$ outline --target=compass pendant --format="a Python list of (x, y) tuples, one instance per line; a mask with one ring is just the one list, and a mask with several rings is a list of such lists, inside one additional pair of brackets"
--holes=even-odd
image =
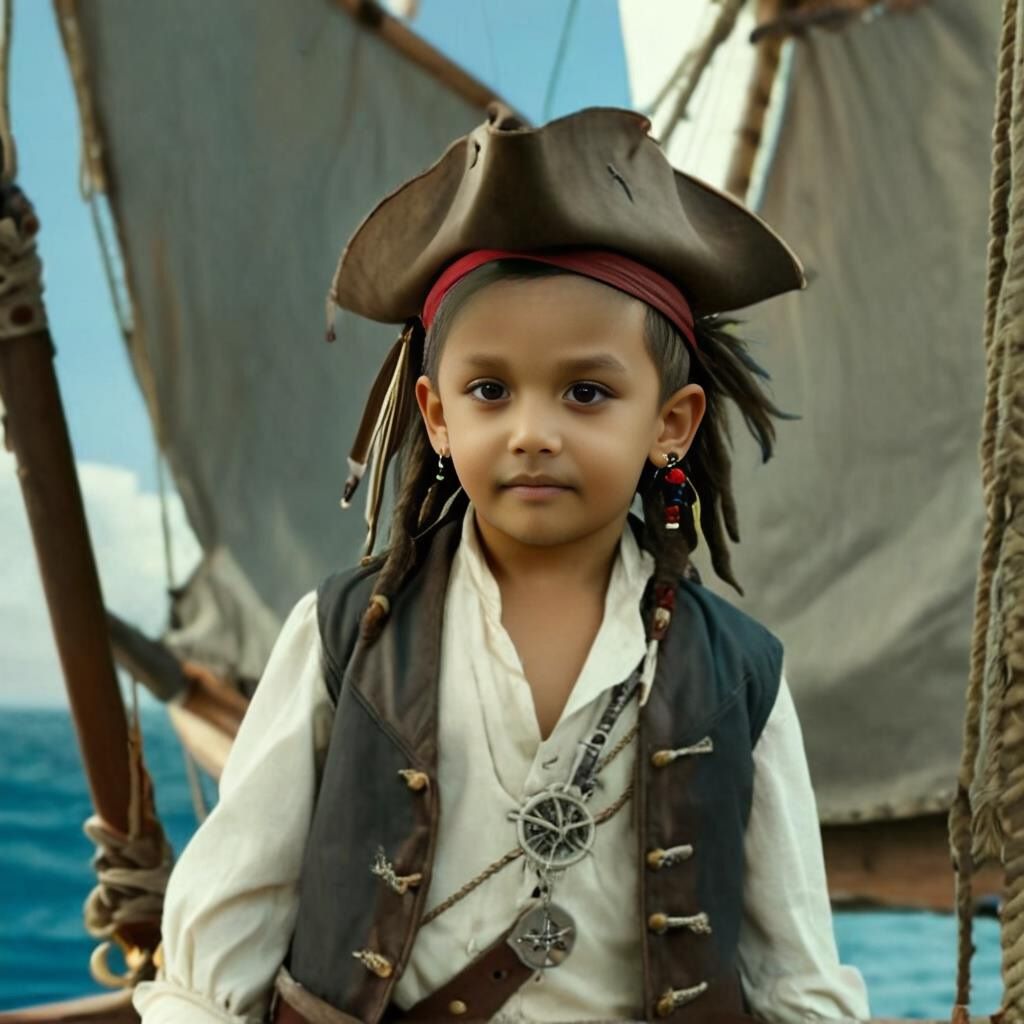
[(548, 790), (538, 793), (524, 803), (518, 811), (511, 812), (509, 817), (516, 821), (519, 845), (534, 864), (544, 871), (560, 871), (581, 860), (590, 850), (594, 841), (595, 823), (592, 815), (581, 797), (571, 790)]
[(576, 935), (575, 922), (569, 913), (555, 903), (534, 907), (521, 917), (507, 941), (523, 964), (530, 968), (543, 970), (558, 966), (568, 957), (572, 950)]

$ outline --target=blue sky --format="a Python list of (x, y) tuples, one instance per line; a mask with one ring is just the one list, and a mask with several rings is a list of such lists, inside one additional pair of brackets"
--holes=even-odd
[(131, 373), (113, 312), (88, 209), (78, 193), (78, 175), (80, 144), (77, 112), (52, 5), (44, 0), (17, 0), (14, 6), (11, 94), (11, 114), (19, 158), (19, 183), (35, 205), (42, 223), (40, 246), (44, 267), (45, 298), (57, 355), (56, 365), (76, 458), (131, 467), (148, 482), (154, 481), (154, 446), (142, 400)]

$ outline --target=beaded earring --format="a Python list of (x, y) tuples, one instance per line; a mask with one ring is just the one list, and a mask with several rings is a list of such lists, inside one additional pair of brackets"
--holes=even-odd
[(676, 465), (678, 458), (672, 451), (666, 455), (666, 462), (661, 479), (665, 508), (664, 529), (669, 530), (679, 530), (679, 518), (682, 507), (686, 504), (685, 487), (687, 478), (682, 468)]
[(439, 482), (445, 479), (444, 453), (438, 452), (438, 464), (437, 473), (434, 479)]
[(684, 508), (691, 510), (696, 534), (700, 538), (700, 506), (699, 497), (693, 485), (682, 468), (675, 453), (669, 452), (666, 456), (666, 464), (663, 468), (661, 481), (665, 505), (664, 529), (669, 530), (679, 530), (680, 513)]

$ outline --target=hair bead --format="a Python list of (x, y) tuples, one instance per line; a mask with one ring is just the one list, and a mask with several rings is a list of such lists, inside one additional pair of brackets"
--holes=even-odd
[(390, 600), (384, 593), (375, 593), (371, 597), (361, 621), (361, 634), (364, 639), (372, 640), (376, 638), (384, 621), (388, 618), (390, 611)]

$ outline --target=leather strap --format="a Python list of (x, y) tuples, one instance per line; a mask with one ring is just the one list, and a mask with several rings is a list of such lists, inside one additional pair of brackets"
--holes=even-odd
[(293, 978), (287, 968), (283, 964), (279, 969), (274, 982), (274, 995), (271, 1007), (270, 1020), (275, 1024), (363, 1024), (358, 1019), (337, 1009), (326, 1001), (321, 999)]
[[(534, 970), (524, 965), (508, 943), (514, 924), (446, 984), (404, 1012), (392, 1002), (383, 1016), (381, 1024), (396, 1024), (407, 1021), (429, 1021), (438, 1024), (480, 1022), (489, 1021), (512, 995), (534, 974)], [(328, 1006), (301, 989), (282, 969), (276, 984), (276, 999), (271, 1020), (277, 1024), (329, 1024), (324, 1014)], [(343, 1021), (353, 1019), (334, 1010)]]
[(406, 1021), (429, 1021), (445, 1024), (457, 1022), (488, 1022), (514, 993), (535, 973), (533, 969), (523, 964), (507, 941), (515, 926), (513, 925), (445, 985), (405, 1011), (392, 1004), (384, 1018), (384, 1024), (395, 1024)]

